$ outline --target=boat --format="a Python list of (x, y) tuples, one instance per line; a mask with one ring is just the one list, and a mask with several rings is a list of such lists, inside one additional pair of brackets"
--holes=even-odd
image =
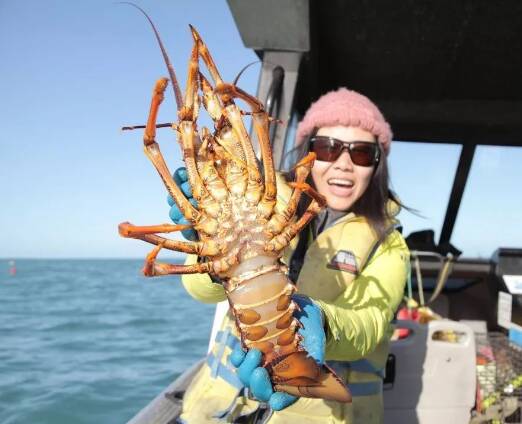
[[(270, 115), (287, 123), (270, 127), (275, 164), (281, 170), (285, 165), (285, 156), (292, 147), (296, 124), (311, 102), (327, 91), (344, 85), (367, 95), (378, 104), (393, 127), (395, 140), (462, 146), (456, 169), (440, 169), (455, 174), (439, 238), (435, 241), (433, 229), (406, 235), (412, 254), (411, 298), (429, 297), (431, 311), (445, 319), (422, 324), (412, 320), (401, 320), (398, 325), (407, 329), (408, 336), (393, 342), (387, 366), (384, 392), (385, 422), (418, 423), (521, 422), (522, 388), (518, 385), (522, 371), (522, 353), (515, 339), (522, 323), (517, 316), (503, 323), (497, 305), (511, 302), (512, 311), (521, 311), (521, 295), (510, 292), (505, 276), (522, 276), (522, 248), (499, 246), (491, 258), (465, 257), (451, 239), (478, 145), (522, 147), (522, 31), (518, 28), (522, 17), (522, 3), (515, 0), (496, 2), (481, 0), (468, 1), (404, 2), (333, 0), (322, 2), (311, 0), (227, 0), (245, 46), (254, 50), (262, 62), (257, 97), (264, 101)], [(129, 424), (165, 424), (174, 422), (181, 409), (184, 391), (204, 359), (200, 359), (130, 420)], [(216, 308), (216, 325), (227, 306), (222, 304)]]

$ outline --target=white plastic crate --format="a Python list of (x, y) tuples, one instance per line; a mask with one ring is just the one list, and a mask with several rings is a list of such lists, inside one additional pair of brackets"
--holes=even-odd
[[(412, 321), (399, 321), (398, 327), (411, 329), (409, 337), (392, 342), (390, 352), (395, 358), (395, 377), (393, 382), (385, 386), (384, 395), (384, 424), (411, 424), (415, 423), (426, 424), (452, 424), (469, 423), (471, 411), (475, 404), (476, 388), (476, 363), (474, 334), (470, 327), (458, 322), (447, 320), (436, 320), (423, 325)], [(436, 339), (445, 336), (453, 341)]]

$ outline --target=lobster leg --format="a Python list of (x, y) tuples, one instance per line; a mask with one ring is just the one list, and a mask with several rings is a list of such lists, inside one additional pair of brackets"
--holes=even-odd
[[(268, 230), (271, 234), (279, 234), (283, 229), (293, 218), (297, 209), (298, 204), (300, 200), (302, 192), (302, 186), (309, 174), (315, 159), (315, 155), (312, 151), (295, 166), (296, 178), (296, 184), (286, 207), (283, 211), (275, 213), (271, 218), (267, 226)], [(290, 183), (291, 186), (295, 183)]]
[(207, 179), (205, 175), (200, 175), (196, 159), (196, 140), (199, 148), (200, 146), (199, 137), (195, 129), (199, 106), (199, 99), (197, 94), (199, 70), (198, 42), (195, 42), (193, 48), (190, 60), (185, 99), (185, 103), (179, 113), (179, 117), (181, 121), (178, 126), (183, 150), (183, 154), (189, 180), (193, 190), (194, 198), (198, 201), (200, 208), (204, 211), (205, 221), (199, 223), (195, 229), (205, 231), (208, 235), (213, 235), (217, 229), (218, 224), (216, 219), (221, 211), (221, 207), (220, 200), (224, 200), (227, 196), (226, 190), (221, 190), (221, 199), (217, 199), (212, 196), (207, 186), (203, 181)]
[(203, 105), (214, 122), (218, 122), (222, 115), (222, 106), (212, 87), (210, 83), (200, 71), (199, 76), (200, 85), (203, 96), (202, 97)]
[(200, 73), (199, 75), (203, 104), (208, 113), (215, 123), (215, 132), (212, 138), (215, 153), (218, 159), (223, 161), (221, 174), (229, 191), (238, 197), (243, 196), (247, 187), (246, 180), (247, 182), (246, 161), (245, 154), (241, 145), (234, 136), (234, 133), (223, 114), (223, 109), (220, 101), (208, 80)]
[(146, 155), (156, 168), (168, 191), (180, 209), (185, 218), (194, 222), (199, 218), (199, 211), (193, 207), (187, 199), (174, 181), (170, 172), (165, 162), (158, 145), (155, 140), (156, 128), (156, 122), (159, 106), (163, 100), (164, 96), (164, 92), (168, 82), (167, 78), (162, 78), (156, 82), (154, 89), (149, 115), (144, 136), (144, 150)]
[(307, 184), (305, 183), (291, 183), (290, 185), (300, 189), (301, 191), (305, 192), (313, 198), (313, 200), (299, 220), (287, 226), (281, 233), (277, 235), (268, 242), (265, 248), (265, 251), (280, 251), (287, 247), (290, 242), (295, 236), (299, 232), (317, 215), (325, 204), (325, 199)]
[(219, 161), (220, 165), (220, 173), (225, 181), (227, 188), (232, 195), (236, 197), (242, 197), (246, 191), (248, 175), (246, 170), (247, 166), (240, 156), (233, 152), (237, 151), (232, 144), (228, 143), (228, 139), (234, 139), (230, 135), (233, 130), (229, 129), (213, 138), (215, 142), (214, 148), (216, 156), (216, 161)]
[(216, 132), (215, 136), (217, 143), (221, 142), (231, 157), (234, 157), (237, 163), (246, 168), (246, 157), (240, 143), (235, 140), (231, 143), (227, 143), (228, 140), (233, 133), (232, 133), (229, 122), (226, 119), (223, 114), (223, 108), (219, 99), (209, 81), (200, 72), (199, 76), (201, 89), (203, 94), (202, 99), (205, 108), (215, 123)]
[(219, 92), (224, 93), (235, 98), (239, 98), (247, 103), (251, 108), (252, 121), (259, 141), (264, 173), (264, 186), (265, 188), (262, 199), (259, 205), (259, 209), (264, 217), (270, 216), (272, 212), (276, 202), (277, 191), (276, 186), (276, 177), (269, 137), (269, 118), (263, 107), (262, 103), (257, 99), (236, 86), (229, 84), (223, 84), (219, 86)]
[(195, 157), (196, 139), (198, 136), (195, 130), (195, 123), (197, 119), (198, 106), (197, 87), (197, 79), (199, 71), (198, 66), (198, 49), (197, 42), (195, 42), (191, 54), (191, 58), (189, 62), (189, 66), (186, 90), (183, 106), (178, 113), (180, 121), (178, 128), (180, 135), (180, 139), (183, 151), (183, 156), (194, 198), (200, 203), (207, 198), (209, 194), (198, 172)]
[(301, 191), (305, 193), (313, 199), (312, 203), (316, 202), (321, 210), (326, 204), (326, 198), (319, 193), (306, 182), (289, 182), (289, 186), (300, 189)]
[(215, 141), (207, 127), (202, 127), (201, 134), (202, 143), (197, 154), (197, 159), (196, 163), (199, 173), (204, 176), (206, 187), (212, 198), (219, 202), (225, 201), (228, 197), (228, 191), (225, 183), (220, 176), (214, 164), (215, 153), (213, 151), (213, 146), (215, 145)]
[[(200, 85), (202, 92), (202, 98), (203, 104), (215, 124), (216, 131), (213, 140), (221, 146), (239, 166), (246, 168), (246, 157), (240, 143), (230, 137), (233, 133), (228, 122), (223, 114), (223, 108), (219, 99), (209, 81), (200, 72), (199, 77)], [(228, 143), (229, 140), (233, 142)]]
[(263, 217), (269, 217), (275, 207), (277, 194), (275, 169), (274, 165), (272, 152), (269, 137), (269, 128), (268, 117), (265, 111), (253, 113), (252, 118), (253, 125), (257, 135), (259, 143), (264, 172), (264, 183), (265, 189), (259, 207)]
[(137, 226), (133, 225), (128, 222), (125, 222), (120, 224), (118, 228), (121, 236), (128, 238), (132, 238), (136, 235), (150, 234), (163, 233), (168, 233), (173, 232), (180, 231), (193, 227), (189, 224), (182, 224), (178, 225), (168, 224), (162, 224), (150, 226)]
[(198, 49), (200, 55), (204, 61), (215, 83), (218, 85), (224, 83), (211, 56), (209, 52), (208, 48), (201, 38), (199, 34), (195, 28), (191, 25), (189, 25), (194, 41), (199, 44)]
[(231, 104), (224, 109), (224, 113), (226, 117), (230, 122), (237, 138), (239, 138), (242, 147), (245, 152), (248, 178), (247, 186), (245, 195), (247, 199), (254, 203), (258, 202), (260, 200), (262, 189), (263, 191), (261, 176), (257, 166), (257, 160), (249, 140), (247, 131), (241, 118), (241, 113), (235, 104)]
[(197, 263), (193, 265), (185, 265), (171, 264), (156, 262), (156, 259), (159, 252), (164, 246), (162, 242), (156, 246), (147, 256), (142, 271), (145, 276), (153, 276), (177, 274), (207, 273), (211, 271), (212, 267), (211, 263)]
[[(224, 94), (220, 96), (224, 105), (223, 114), (231, 125), (236, 136), (240, 141), (244, 153), (247, 166), (248, 180), (245, 195), (251, 202), (258, 202), (262, 191), (261, 176), (257, 167), (257, 162), (254, 151), (248, 137), (248, 133), (241, 118), (241, 113), (238, 107), (234, 103), (232, 99), (229, 95)], [(224, 85), (216, 66), (208, 50), (208, 48), (195, 29), (191, 26), (192, 35), (198, 46), (200, 56), (201, 56), (216, 84), (216, 92), (220, 94), (220, 86)]]
[[(130, 238), (139, 239), (155, 245), (160, 245), (164, 248), (171, 250), (192, 254), (197, 254), (203, 256), (215, 255), (219, 253), (219, 246), (215, 241), (211, 240), (192, 242), (186, 241), (170, 240), (153, 233), (154, 229), (159, 229), (163, 232), (179, 231), (186, 228), (191, 227), (184, 225), (171, 225), (166, 224), (157, 226), (135, 226), (127, 222), (119, 225), (119, 229), (120, 235), (126, 238)], [(169, 231), (165, 231), (165, 227), (176, 227), (176, 229), (166, 229)]]
[(153, 275), (144, 274), (150, 276), (168, 275), (177, 274), (198, 274), (196, 273), (204, 274), (212, 272), (211, 262), (189, 265), (168, 264), (155, 262), (153, 266)]

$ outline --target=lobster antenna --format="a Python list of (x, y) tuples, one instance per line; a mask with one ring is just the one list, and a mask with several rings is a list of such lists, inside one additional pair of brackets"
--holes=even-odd
[(232, 84), (236, 86), (239, 79), (243, 73), (245, 71), (251, 66), (255, 64), (262, 62), (258, 60), (259, 61), (254, 61), (250, 63), (243, 67), (235, 78)]
[(178, 111), (180, 110), (183, 103), (181, 92), (175, 73), (175, 72), (159, 34), (153, 22), (149, 16), (142, 8), (135, 4), (131, 2), (118, 2), (122, 4), (127, 4), (136, 8), (146, 17), (150, 24), (154, 32), (155, 36), (157, 40), (163, 56), (165, 63), (167, 67), (170, 78), (173, 88)]

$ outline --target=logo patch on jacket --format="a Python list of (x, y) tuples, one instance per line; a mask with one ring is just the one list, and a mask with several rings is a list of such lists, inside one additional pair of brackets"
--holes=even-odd
[(331, 269), (334, 269), (352, 273), (353, 274), (357, 274), (358, 272), (357, 264), (355, 256), (352, 252), (343, 250), (338, 251), (328, 264), (327, 267)]

